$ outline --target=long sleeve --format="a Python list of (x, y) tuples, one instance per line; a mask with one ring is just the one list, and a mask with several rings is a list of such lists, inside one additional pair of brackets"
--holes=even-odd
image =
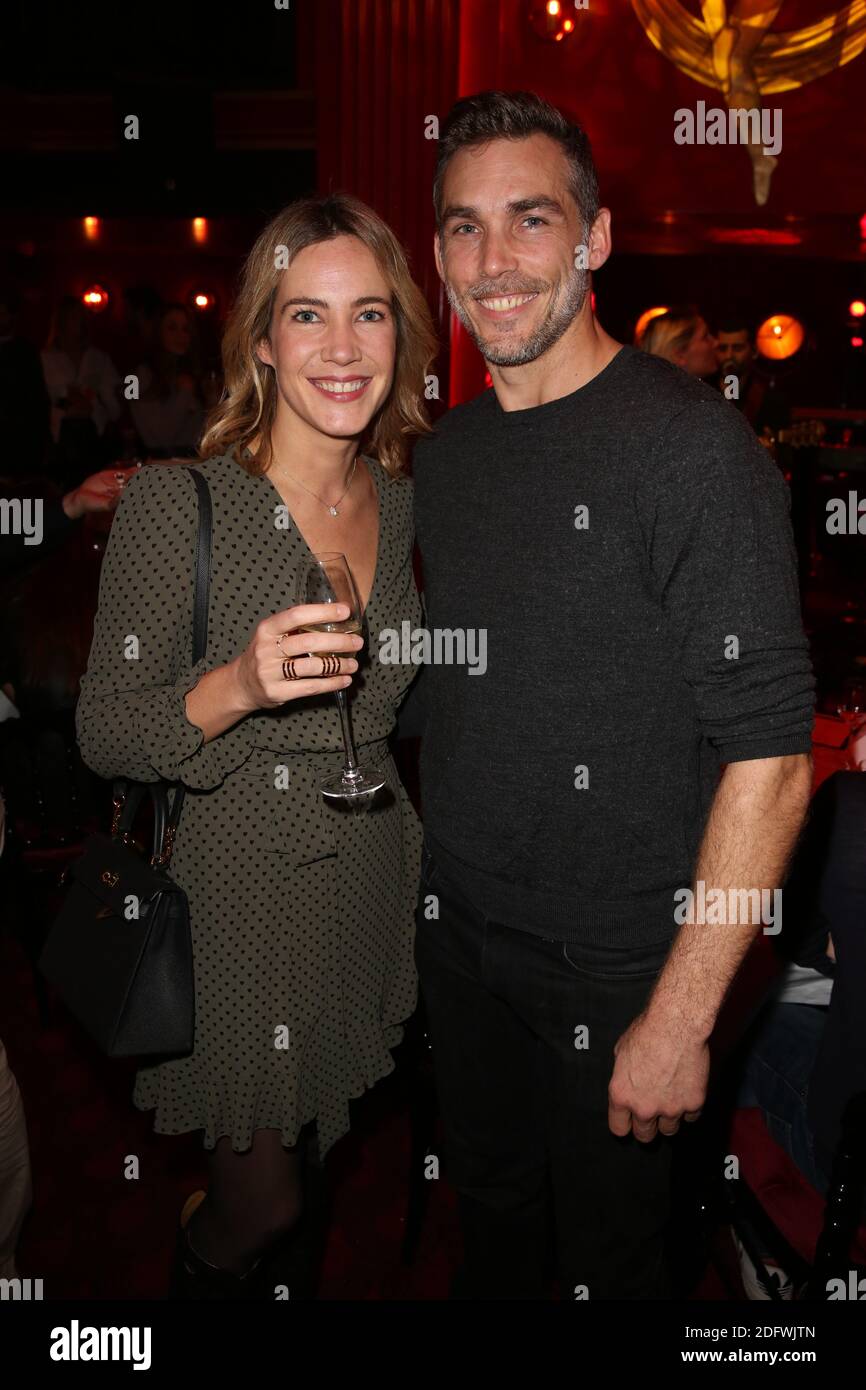
[(703, 733), (725, 763), (810, 751), (814, 704), (814, 678), (800, 615), (789, 500), (784, 481), (743, 420), (725, 402), (692, 404), (673, 419), (649, 461), (638, 503), (648, 543), (651, 575), (685, 679), (691, 687)]
[(190, 788), (211, 789), (249, 758), (255, 737), (250, 717), (205, 744), (203, 731), (186, 718), (185, 697), (204, 673), (218, 665), (208, 655), (192, 664), (192, 614), (198, 509), (194, 482), (184, 467), (153, 464), (130, 479), (116, 512), (103, 562), (93, 640), (76, 715), (78, 740), (85, 763), (103, 777), (126, 776), (139, 781), (178, 780)]

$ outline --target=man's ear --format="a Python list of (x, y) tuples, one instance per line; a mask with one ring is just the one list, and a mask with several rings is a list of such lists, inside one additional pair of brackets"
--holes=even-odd
[(610, 256), (612, 249), (611, 218), (610, 210), (606, 208), (601, 208), (589, 234), (588, 257), (588, 270), (595, 271), (600, 269)]
[(442, 258), (439, 233), (434, 233), (434, 241), (433, 245), (434, 253), (434, 258), (438, 274), (443, 283), (445, 282), (445, 277)]

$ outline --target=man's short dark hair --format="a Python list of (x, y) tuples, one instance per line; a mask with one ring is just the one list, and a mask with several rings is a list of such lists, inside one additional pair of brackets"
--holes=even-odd
[(755, 330), (750, 315), (746, 313), (729, 313), (719, 316), (715, 324), (715, 335), (737, 333), (743, 331), (747, 333), (750, 343), (754, 344)]
[(595, 221), (599, 210), (598, 183), (589, 138), (579, 125), (568, 121), (560, 111), (534, 93), (523, 91), (511, 92), (490, 90), (459, 99), (449, 113), (440, 132), (433, 195), (437, 226), (442, 231), (442, 188), (445, 169), (457, 150), (499, 139), (521, 140), (536, 134), (544, 134), (560, 145), (569, 162), (571, 170), (570, 189), (588, 230)]

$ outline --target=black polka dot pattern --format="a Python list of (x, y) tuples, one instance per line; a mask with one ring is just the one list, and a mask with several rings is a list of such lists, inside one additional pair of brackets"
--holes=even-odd
[(190, 658), (197, 501), (192, 477), (177, 465), (149, 465), (128, 484), (113, 523), (103, 564), (94, 637), (76, 718), (84, 760), (102, 776), (180, 779), (188, 789), (170, 871), (189, 899), (195, 970), (196, 1022), (193, 1054), (138, 1070), (133, 1099), (139, 1109), (155, 1109), (154, 1128), (169, 1135), (203, 1128), (206, 1149), (228, 1134), (236, 1152), (249, 1148), (256, 1128), (278, 1128), (286, 1146), (294, 1143), (302, 1126), (315, 1118), (322, 1154), (349, 1128), (349, 1102), (394, 1069), (393, 1049), (417, 1000), (412, 948), (422, 829), (390, 759), (387, 738), (415, 668), (378, 661), (380, 631), (422, 621), (412, 570), (412, 485), (409, 479), (392, 480), (378, 462), (366, 460), (379, 490), (379, 557), (367, 611), (368, 644), (349, 694), (359, 759), (379, 762), (389, 783), (369, 810), (344, 809), (322, 799), (317, 786), (324, 773), (343, 766), (339, 716), (331, 693), (251, 716), (207, 745), (185, 715), (184, 696), (204, 673), (233, 659), (246, 647), (259, 620), (296, 602), (295, 575), (309, 552), (297, 528), (274, 525), (279, 496), (268, 478), (252, 478), (229, 455), (201, 465), (214, 499), (214, 540), (207, 656), (193, 666)]

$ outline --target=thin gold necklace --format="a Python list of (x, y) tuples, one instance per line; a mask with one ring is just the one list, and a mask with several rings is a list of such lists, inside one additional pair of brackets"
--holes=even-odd
[(336, 503), (330, 504), (289, 473), (282, 464), (277, 462), (276, 466), (284, 472), (291, 480), (318, 500), (328, 511), (333, 516), (339, 516), (338, 507), (343, 501), (349, 491), (354, 477), (358, 456), (356, 455), (351, 468), (348, 483), (343, 493)]

